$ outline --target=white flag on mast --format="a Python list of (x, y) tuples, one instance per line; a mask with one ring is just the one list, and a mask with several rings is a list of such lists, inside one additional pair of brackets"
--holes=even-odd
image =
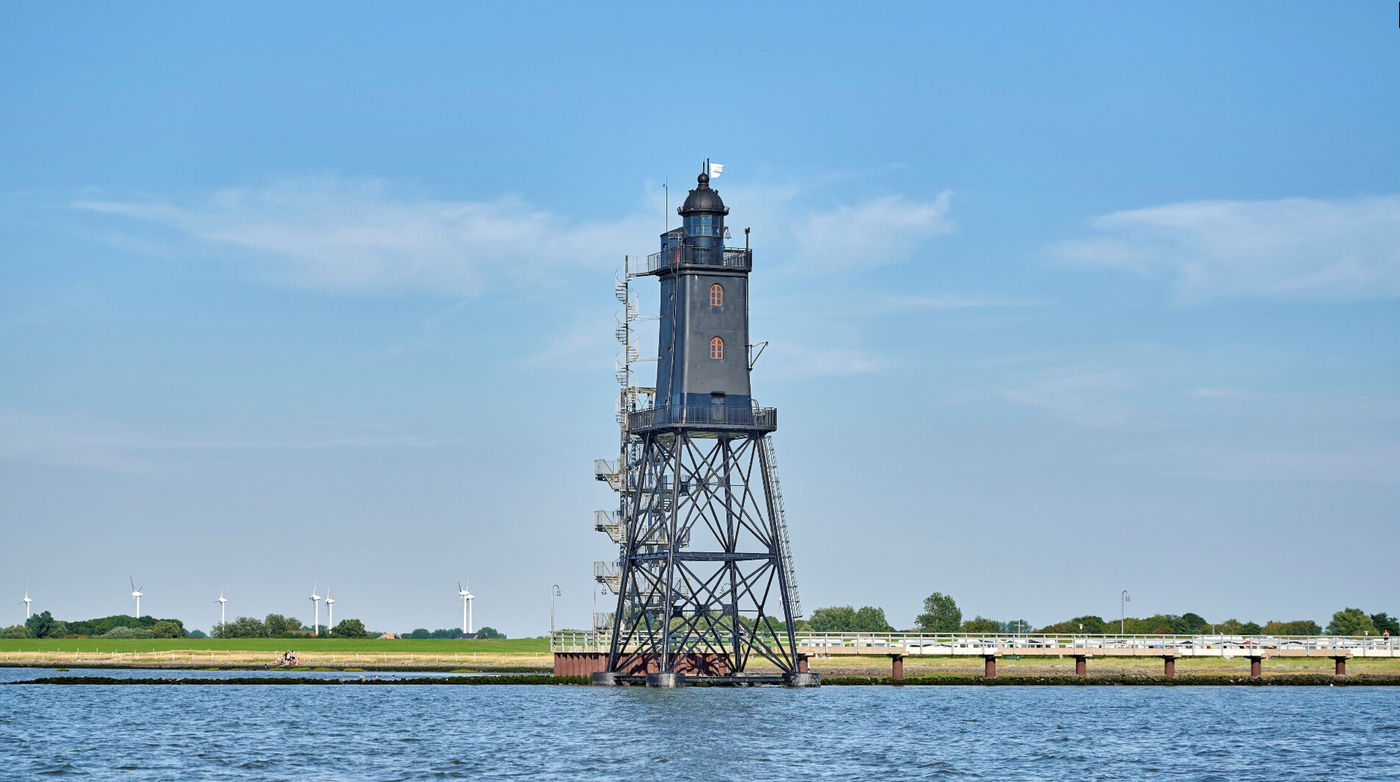
[(710, 170), (709, 175), (712, 178), (716, 178), (721, 175), (723, 168), (722, 164), (711, 163), (709, 166)]

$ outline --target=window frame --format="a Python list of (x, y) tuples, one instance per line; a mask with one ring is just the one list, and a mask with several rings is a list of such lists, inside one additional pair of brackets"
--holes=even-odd
[(712, 337), (709, 343), (709, 350), (708, 355), (711, 360), (723, 360), (725, 347), (723, 338), (717, 335)]
[(723, 307), (724, 303), (725, 291), (722, 284), (716, 282), (711, 284), (709, 288), (709, 296), (708, 300), (711, 307)]

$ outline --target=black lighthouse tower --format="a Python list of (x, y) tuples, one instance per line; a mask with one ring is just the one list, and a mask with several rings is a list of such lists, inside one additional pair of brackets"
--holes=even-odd
[[(813, 684), (816, 678), (800, 670), (792, 623), (800, 615), (771, 438), (776, 428), (776, 409), (759, 407), (751, 394), (748, 315), (752, 250), (725, 247), (727, 208), (703, 172), (679, 210), (683, 225), (662, 235), (660, 252), (649, 256), (644, 273), (660, 279), (659, 336), (654, 407), (627, 413), (626, 434), (633, 448), (618, 512), (622, 530), (620, 580), (606, 672), (595, 677), (600, 682), (644, 679), (653, 686), (675, 686), (689, 676), (738, 681), (779, 681), (790, 684)], [(747, 672), (755, 659), (767, 660), (774, 672)]]

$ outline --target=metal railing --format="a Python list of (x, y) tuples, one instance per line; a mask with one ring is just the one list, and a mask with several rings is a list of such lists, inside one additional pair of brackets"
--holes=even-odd
[(646, 260), (646, 273), (651, 274), (665, 269), (693, 267), (721, 268), (748, 271), (752, 269), (752, 250), (732, 248), (705, 248), (680, 245), (649, 255)]
[(665, 406), (628, 413), (628, 431), (637, 432), (669, 426), (699, 426), (766, 431), (774, 431), (777, 426), (777, 408), (767, 408), (728, 406), (697, 404), (699, 405)]
[[(838, 650), (847, 654), (924, 654), (932, 656), (982, 652), (993, 653), (1041, 652), (1090, 653), (1102, 650), (1120, 650), (1159, 654), (1167, 652), (1190, 652), (1206, 656), (1247, 656), (1255, 652), (1313, 652), (1322, 655), (1400, 657), (1400, 638), (1371, 636), (1249, 636), (1222, 634), (1182, 635), (1000, 634), (944, 633), (829, 633), (797, 632), (798, 648), (808, 652)], [(552, 642), (553, 651), (588, 651), (600, 646), (605, 650), (609, 639), (605, 634), (582, 632), (560, 632)]]
[(1092, 650), (1100, 649), (1183, 650), (1353, 651), (1360, 650), (1391, 651), (1400, 657), (1400, 639), (1374, 636), (1260, 636), (1217, 634), (1192, 635), (1076, 634), (979, 634), (961, 633), (939, 634), (909, 633), (823, 633), (799, 632), (798, 638), (799, 647), (876, 648), (900, 647), (937, 655), (938, 651), (974, 648), (1003, 649)]

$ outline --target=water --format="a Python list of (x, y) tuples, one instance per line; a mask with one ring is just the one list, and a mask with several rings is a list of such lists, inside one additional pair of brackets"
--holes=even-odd
[[(1221, 781), (1383, 779), (1400, 777), (1400, 687), (862, 687), (645, 690), (554, 686), (64, 686), (0, 687), (0, 779), (71, 775), (124, 780), (399, 780), (442, 779), (657, 780), (917, 779), (1130, 780), (1161, 778)], [(3, 679), (31, 678), (37, 671), (8, 672)]]

